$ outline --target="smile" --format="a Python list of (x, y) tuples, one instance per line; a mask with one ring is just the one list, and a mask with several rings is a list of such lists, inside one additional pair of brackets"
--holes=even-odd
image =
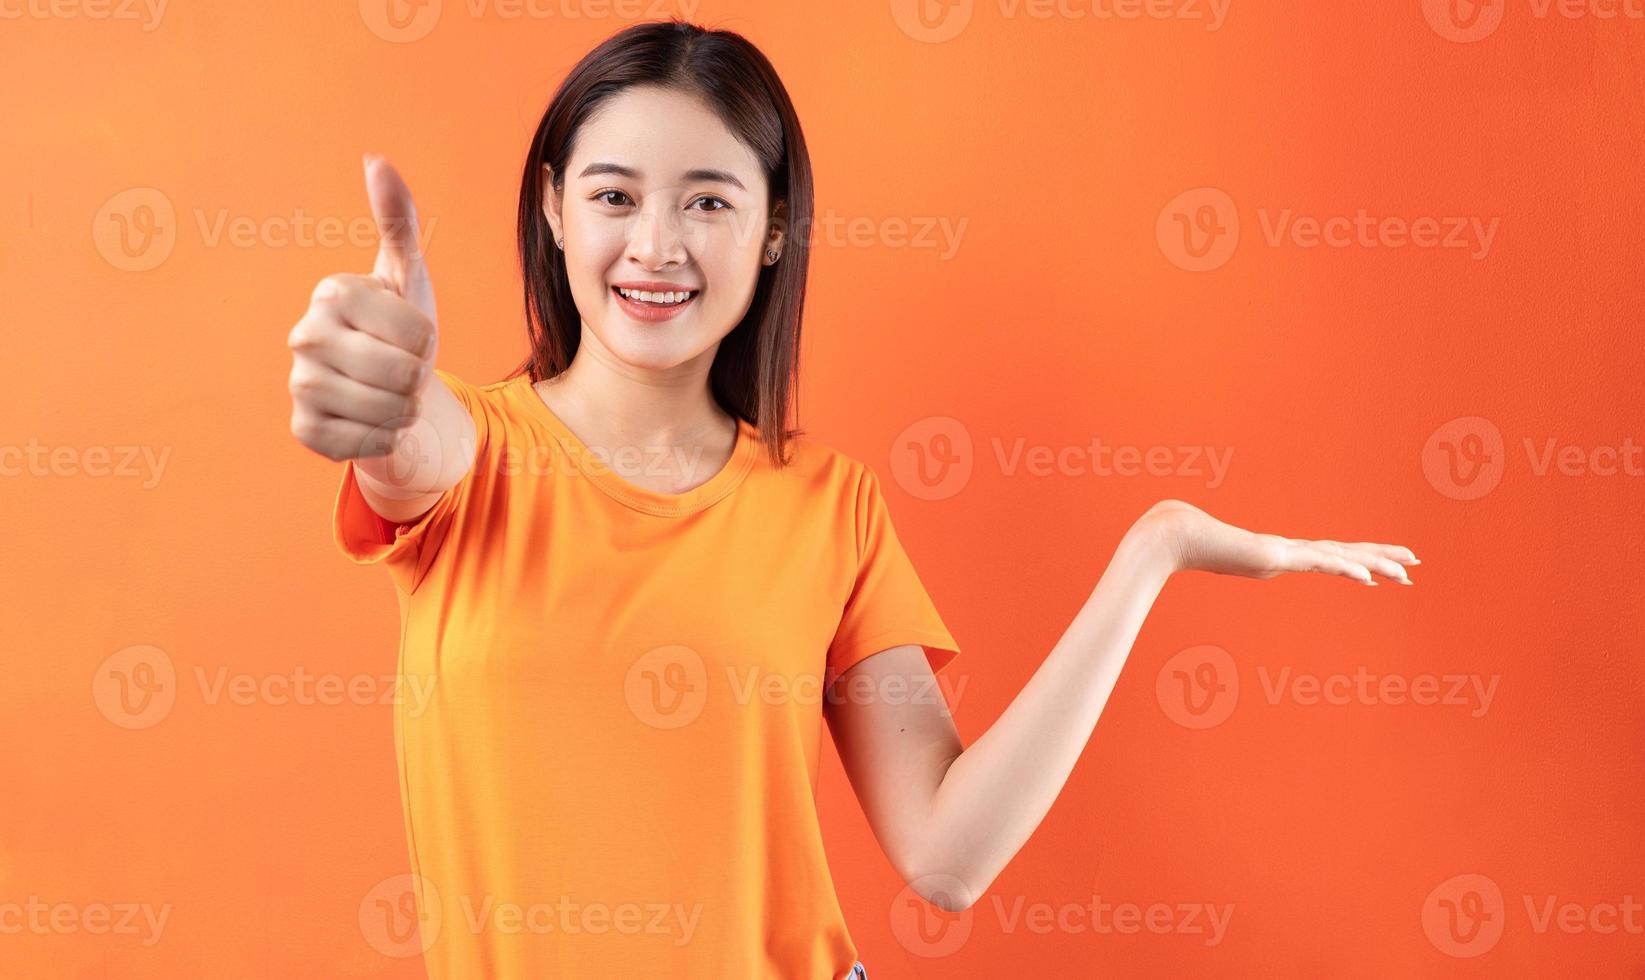
[(672, 318), (687, 309), (700, 294), (700, 290), (664, 292), (650, 292), (627, 290), (614, 286), (610, 290), (619, 305), (630, 318), (646, 322), (656, 322)]
[(667, 307), (680, 305), (693, 299), (698, 294), (696, 290), (685, 291), (653, 292), (634, 290), (626, 290), (621, 287), (613, 286), (612, 290), (622, 298), (648, 306)]

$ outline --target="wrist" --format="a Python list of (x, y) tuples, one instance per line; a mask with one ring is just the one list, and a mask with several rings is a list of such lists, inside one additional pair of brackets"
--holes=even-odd
[(1165, 506), (1168, 502), (1163, 502), (1151, 508), (1132, 525), (1121, 540), (1118, 552), (1162, 581), (1174, 573), (1185, 570), (1180, 535), (1180, 523), (1175, 519), (1171, 509)]

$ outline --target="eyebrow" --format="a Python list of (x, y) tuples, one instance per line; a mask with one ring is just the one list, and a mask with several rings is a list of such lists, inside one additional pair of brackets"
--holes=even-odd
[[(710, 168), (696, 168), (685, 172), (682, 176), (683, 180), (689, 182), (714, 182), (728, 184), (746, 192), (747, 188), (736, 176), (727, 171)], [(609, 161), (597, 161), (590, 164), (579, 174), (579, 178), (606, 174), (610, 174), (636, 180), (644, 179), (637, 170), (621, 164)]]

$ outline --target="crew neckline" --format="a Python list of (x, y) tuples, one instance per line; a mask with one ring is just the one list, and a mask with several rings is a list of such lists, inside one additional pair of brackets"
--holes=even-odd
[(547, 404), (527, 374), (513, 378), (520, 397), (526, 401), (533, 416), (543, 423), (553, 436), (571, 470), (580, 474), (617, 501), (637, 511), (658, 516), (675, 517), (697, 513), (727, 496), (741, 483), (751, 469), (758, 451), (758, 429), (746, 420), (738, 417), (736, 439), (731, 456), (724, 466), (704, 483), (684, 493), (672, 494), (654, 491), (629, 482), (608, 467)]

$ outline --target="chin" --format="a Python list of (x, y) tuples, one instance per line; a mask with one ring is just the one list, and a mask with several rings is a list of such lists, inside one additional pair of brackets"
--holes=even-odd
[(681, 342), (688, 339), (669, 335), (666, 330), (653, 325), (624, 323), (605, 333), (601, 340), (610, 352), (623, 363), (635, 368), (653, 371), (661, 371), (677, 368), (702, 352), (695, 344)]

